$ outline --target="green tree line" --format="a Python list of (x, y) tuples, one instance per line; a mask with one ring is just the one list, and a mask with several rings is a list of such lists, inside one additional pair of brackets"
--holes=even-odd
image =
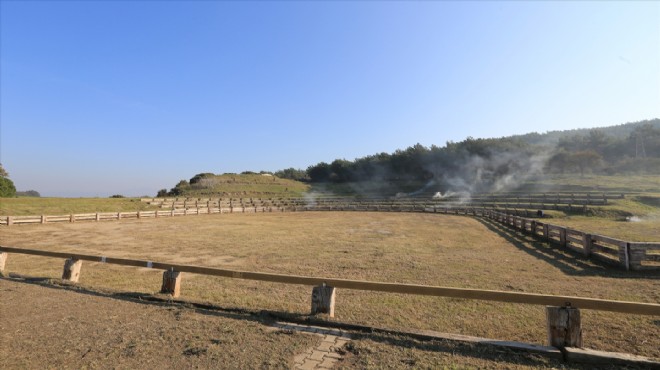
[(422, 183), (432, 181), (437, 189), (480, 191), (496, 191), (508, 181), (515, 181), (531, 174), (548, 173), (572, 173), (582, 175), (586, 173), (618, 174), (635, 173), (660, 174), (660, 118), (606, 128), (586, 130), (555, 131), (545, 134), (536, 133), (495, 139), (477, 139), (470, 137), (460, 142), (448, 142), (442, 147), (435, 146), (427, 147), (419, 144), (391, 153), (380, 153), (352, 160), (336, 159), (330, 163), (322, 162), (310, 166), (305, 170), (291, 168), (274, 173), (280, 177), (317, 183), (346, 183), (372, 181), (408, 183)]

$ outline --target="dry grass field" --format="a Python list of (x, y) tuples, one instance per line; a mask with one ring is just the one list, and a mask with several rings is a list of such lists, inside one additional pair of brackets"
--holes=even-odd
[[(8, 246), (73, 252), (254, 271), (328, 277), (565, 295), (644, 302), (660, 302), (660, 272), (627, 272), (610, 268), (559, 250), (555, 247), (525, 238), (495, 224), (467, 217), (425, 214), (307, 212), (293, 213), (209, 215), (114, 222), (34, 225), (2, 228), (0, 244)], [(421, 329), (543, 344), (546, 337), (544, 307), (535, 306), (347, 290), (338, 290), (335, 314), (338, 321), (399, 329)], [(222, 307), (287, 312), (299, 317), (309, 313), (311, 287), (277, 284), (184, 274), (182, 286), (182, 299), (209, 302)], [(584, 344), (588, 348), (631, 353), (660, 359), (660, 320), (656, 317), (589, 311), (583, 311)], [(148, 269), (115, 266), (84, 262), (79, 285), (116, 291), (154, 293), (160, 288), (161, 272)], [(10, 255), (6, 270), (24, 275), (57, 278), (61, 275), (62, 260), (30, 256)]]
[[(0, 310), (2, 321), (0, 341), (0, 366), (4, 369), (70, 369), (209, 368), (226, 368), (222, 364), (232, 364), (231, 368), (288, 368), (294, 355), (316, 344), (319, 339), (308, 335), (270, 330), (248, 314), (226, 313), (159, 304), (143, 304), (94, 293), (83, 294), (55, 287), (47, 288), (37, 285), (0, 280)], [(256, 344), (260, 351), (252, 350)]]

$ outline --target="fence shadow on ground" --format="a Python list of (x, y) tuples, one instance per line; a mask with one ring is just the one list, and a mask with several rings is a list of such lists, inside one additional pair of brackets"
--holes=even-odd
[(660, 271), (626, 271), (622, 268), (610, 265), (604, 262), (588, 258), (572, 251), (563, 248), (557, 244), (550, 242), (542, 241), (530, 235), (524, 235), (494, 221), (482, 218), (474, 218), (491, 231), (499, 235), (520, 250), (561, 270), (564, 274), (574, 276), (599, 276), (611, 278), (639, 279), (660, 278)]
[(66, 290), (70, 292), (140, 304), (163, 307), (176, 307), (192, 309), (197, 313), (228, 318), (233, 319), (263, 322), (253, 311), (237, 308), (220, 308), (206, 304), (193, 303), (182, 301), (169, 300), (158, 296), (143, 292), (114, 292), (97, 290), (69, 283), (64, 283), (59, 279), (48, 277), (33, 277), (10, 273), (7, 277), (1, 278), (9, 281), (21, 283), (37, 285), (45, 288), (57, 290)]
[[(353, 340), (362, 339), (406, 349), (398, 365), (388, 364), (398, 368), (415, 368), (428, 366), (428, 364), (420, 364), (414, 353), (408, 350), (413, 349), (423, 352), (438, 354), (445, 354), (449, 356), (463, 356), (488, 361), (494, 363), (488, 367), (505, 368), (516, 368), (520, 366), (539, 368), (562, 368), (568, 365), (561, 360), (547, 357), (527, 351), (517, 351), (502, 347), (485, 344), (470, 343), (443, 339), (430, 339), (420, 340), (398, 335), (385, 333), (353, 334)], [(371, 349), (363, 349), (360, 344), (354, 345), (350, 342), (347, 346), (348, 351), (358, 355), (364, 350), (371, 353)], [(593, 369), (593, 365), (589, 366), (571, 363), (570, 369)], [(600, 369), (619, 369), (619, 367), (604, 365)], [(377, 355), (376, 351), (373, 355)]]
[[(99, 297), (145, 305), (169, 308), (188, 309), (198, 314), (255, 322), (268, 325), (278, 320), (289, 320), (303, 325), (326, 326), (330, 328), (340, 328), (344, 330), (358, 330), (351, 333), (353, 340), (368, 340), (405, 349), (413, 348), (424, 352), (443, 353), (450, 355), (458, 355), (495, 362), (504, 367), (517, 366), (523, 365), (545, 367), (551, 360), (545, 357), (523, 351), (515, 351), (505, 348), (495, 347), (485, 344), (478, 344), (442, 339), (416, 339), (403, 333), (364, 326), (331, 321), (298, 313), (265, 310), (255, 311), (237, 308), (226, 308), (218, 306), (178, 300), (168, 300), (158, 295), (153, 295), (142, 292), (120, 292), (102, 291), (62, 282), (58, 279), (47, 277), (37, 277), (25, 276), (12, 273), (0, 279), (18, 283), (37, 285), (44, 288), (58, 290), (64, 290), (74, 293)], [(401, 367), (414, 368), (416, 360), (407, 357), (401, 359)], [(346, 350), (359, 356), (359, 349), (349, 346)], [(556, 360), (557, 366), (563, 362)]]

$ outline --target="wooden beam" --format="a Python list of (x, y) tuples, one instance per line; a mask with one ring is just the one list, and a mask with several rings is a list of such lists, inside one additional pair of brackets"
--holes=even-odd
[(314, 315), (320, 313), (327, 313), (331, 318), (334, 317), (335, 297), (336, 290), (334, 287), (323, 285), (314, 287), (312, 291), (311, 310), (311, 314)]
[(62, 279), (68, 281), (75, 283), (78, 282), (82, 265), (82, 261), (78, 259), (74, 258), (70, 258), (65, 261), (63, 272)]
[(171, 294), (173, 298), (177, 298), (180, 294), (181, 280), (182, 277), (180, 272), (172, 269), (164, 271), (163, 276), (163, 280), (161, 289), (161, 293)]
[(4, 276), (5, 271), (5, 267), (8, 256), (8, 253), (4, 252), (0, 252), (0, 276)]
[(627, 367), (630, 366), (652, 369), (656, 369), (660, 368), (660, 364), (657, 360), (646, 357), (624, 353), (607, 352), (590, 349), (574, 348), (567, 347), (563, 349), (566, 357), (566, 361), (571, 362), (592, 364), (603, 365), (604, 368), (613, 368), (617, 366)]
[(574, 347), (578, 348), (582, 347), (582, 334), (580, 314), (579, 309), (572, 307), (546, 307), (547, 331), (549, 345), (559, 348), (570, 347)]

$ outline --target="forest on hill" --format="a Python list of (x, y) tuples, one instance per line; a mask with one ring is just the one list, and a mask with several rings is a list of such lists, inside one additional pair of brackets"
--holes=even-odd
[(424, 184), (428, 189), (421, 190), (444, 191), (491, 192), (510, 190), (531, 177), (546, 174), (573, 174), (583, 177), (585, 173), (608, 174), (660, 174), (660, 118), (603, 128), (554, 131), (541, 134), (537, 133), (490, 139), (477, 139), (470, 137), (460, 142), (447, 142), (445, 146), (426, 147), (419, 144), (391, 153), (380, 153), (352, 160), (337, 159), (330, 163), (322, 162), (311, 166), (304, 170), (290, 168), (274, 173), (279, 177), (318, 183), (340, 184), (347, 183), (356, 184), (377, 183), (390, 189), (410, 191)]
[[(476, 139), (471, 137), (459, 142), (448, 142), (442, 147), (434, 145), (428, 147), (418, 144), (390, 153), (379, 153), (351, 160), (337, 159), (329, 163), (321, 162), (304, 169), (287, 168), (276, 172), (274, 180), (260, 177), (271, 173), (263, 171), (258, 174), (247, 170), (242, 175), (245, 181), (251, 175), (249, 183), (256, 186), (265, 180), (272, 185), (276, 178), (312, 184), (315, 189), (327, 189), (331, 191), (378, 195), (392, 195), (399, 193), (410, 195), (456, 192), (480, 193), (485, 192), (512, 191), (528, 180), (554, 174), (573, 174), (578, 177), (590, 173), (603, 175), (636, 174), (660, 174), (660, 118), (603, 128), (554, 131), (541, 134), (535, 133), (498, 138)], [(157, 196), (177, 196), (223, 192), (231, 181), (236, 181), (235, 174), (215, 175), (211, 173), (201, 173), (188, 180), (181, 180), (172, 190), (161, 189)], [(304, 190), (288, 183), (274, 193), (300, 192)], [(266, 183), (258, 186), (271, 186)], [(272, 193), (261, 188), (262, 192)]]

